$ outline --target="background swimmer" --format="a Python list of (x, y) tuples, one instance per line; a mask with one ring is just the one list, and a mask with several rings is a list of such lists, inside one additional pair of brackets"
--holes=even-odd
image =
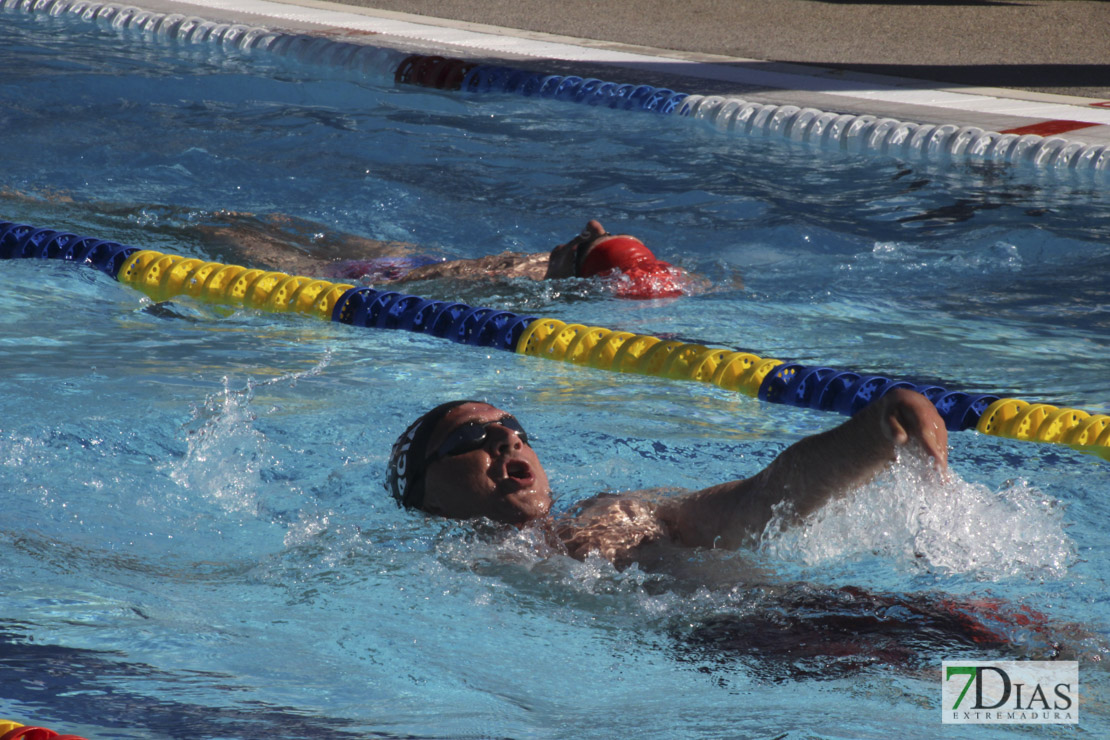
[[(598, 277), (616, 297), (635, 299), (668, 298), (705, 291), (707, 282), (657, 257), (639, 238), (626, 234), (610, 234), (596, 218), (589, 221), (578, 235), (548, 252), (527, 253), (509, 252), (474, 258), (447, 260), (426, 254), (413, 244), (333, 232), (322, 224), (283, 214), (262, 215), (224, 210), (206, 214), (176, 213), (179, 209), (154, 206), (123, 206), (99, 203), (86, 206), (102, 213), (161, 212), (165, 220), (189, 223), (172, 229), (186, 236), (198, 236), (223, 259), (295, 275), (321, 277), (336, 280), (358, 280), (370, 284), (404, 283), (424, 280), (451, 279), (469, 281), (527, 279), (534, 281)], [(32, 195), (3, 188), (0, 198), (18, 201), (46, 200), (69, 206), (83, 205), (65, 193), (54, 192)], [(733, 287), (742, 288), (742, 281), (734, 276)]]
[(462, 280), (517, 279), (546, 280), (599, 277), (617, 297), (640, 299), (675, 297), (698, 290), (701, 282), (681, 269), (661, 260), (638, 238), (625, 234), (610, 234), (598, 220), (590, 220), (578, 235), (548, 252), (530, 253), (504, 252), (496, 255), (456, 260), (439, 260), (421, 253), (412, 245), (377, 241), (348, 236), (335, 237), (338, 254), (345, 255), (327, 263), (311, 258), (296, 247), (297, 238), (290, 240), (289, 234), (300, 234), (317, 245), (317, 235), (324, 232), (315, 225), (283, 217), (260, 219), (240, 214), (225, 214), (235, 221), (228, 227), (205, 227), (209, 236), (228, 242), (241, 250), (252, 260), (291, 274), (316, 274), (335, 279), (362, 280), (372, 283), (399, 283), (447, 278)]

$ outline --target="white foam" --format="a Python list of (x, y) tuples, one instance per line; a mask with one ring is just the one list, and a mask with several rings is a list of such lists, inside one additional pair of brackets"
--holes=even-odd
[(890, 470), (866, 486), (828, 505), (797, 526), (780, 528), (783, 518), (771, 525), (762, 547), (767, 555), (809, 565), (880, 556), (900, 568), (947, 575), (958, 574), (982, 580), (1024, 577), (1035, 579), (1063, 577), (1076, 557), (1076, 548), (1066, 532), (1060, 505), (1024, 481), (1014, 481), (996, 492), (984, 485), (969, 483), (953, 471), (942, 481), (928, 462), (912, 454), (903, 454)]

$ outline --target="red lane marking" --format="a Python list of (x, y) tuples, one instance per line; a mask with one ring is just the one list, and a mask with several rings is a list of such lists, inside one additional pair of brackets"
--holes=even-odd
[(1031, 134), (1043, 136), (1050, 136), (1089, 127), (1100, 125), (1095, 123), (1067, 120), (1049, 120), (1000, 132), (1004, 134), (1016, 134), (1020, 135)]

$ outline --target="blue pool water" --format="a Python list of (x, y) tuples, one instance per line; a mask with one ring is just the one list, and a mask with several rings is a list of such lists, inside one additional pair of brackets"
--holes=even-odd
[[(877, 592), (993, 599), (1046, 614), (1050, 635), (1011, 633), (1017, 655), (1078, 657), (1082, 723), (1050, 734), (1104, 736), (1110, 726), (1106, 657), (1110, 466), (1067, 448), (960, 433), (951, 435), (951, 484), (925, 483), (909, 462), (803, 527), (770, 540), (759, 553), (691, 553), (688, 573), (656, 574), (548, 553), (529, 533), (500, 534), (401, 513), (381, 487), (388, 446), (409, 420), (440, 400), (475, 396), (515, 411), (532, 434), (564, 508), (603, 489), (694, 488), (755, 473), (792, 441), (840, 422), (840, 417), (764, 403), (710, 386), (607, 373), (407, 334), (364, 330), (292, 316), (227, 311), (183, 300), (160, 306), (100, 273), (66, 264), (29, 260), (0, 263), (0, 491), (0, 573), (4, 574), (0, 715), (97, 738), (621, 737), (925, 737), (963, 734), (940, 724), (940, 660), (1003, 653), (931, 644), (929, 658), (909, 668), (880, 662), (848, 675), (706, 648), (686, 638), (709, 618), (757, 616), (775, 584), (807, 582), (818, 601), (849, 584)], [(922, 163), (728, 135), (696, 121), (503, 96), (481, 97), (396, 87), (387, 71), (358, 75), (216, 45), (181, 43), (74, 17), (0, 12), (0, 217), (172, 252), (244, 264), (267, 259), (247, 242), (267, 228), (287, 241), (282, 256), (349, 257), (345, 234), (407, 243), (444, 258), (545, 250), (577, 233), (588, 217), (642, 237), (663, 258), (706, 276), (712, 289), (678, 301), (620, 302), (585, 282), (460, 284), (442, 281), (407, 286), (422, 295), (750, 350), (763, 356), (842, 366), (1108, 414), (1107, 355), (1110, 333), (1110, 210), (1105, 181), (978, 163)], [(744, 579), (753, 560), (768, 574), (769, 591)], [(975, 728), (984, 737), (1010, 737), (1007, 728)]]

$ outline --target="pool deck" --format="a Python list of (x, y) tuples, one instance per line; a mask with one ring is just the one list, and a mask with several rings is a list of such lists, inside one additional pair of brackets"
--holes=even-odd
[(616, 4), (570, 0), (553, 3), (520, 0), (350, 0), (345, 3), (300, 0), (151, 0), (138, 3), (143, 8), (303, 32), (321, 32), (363, 40), (373, 34), (383, 42), (415, 49), (441, 49), (449, 56), (506, 63), (545, 72), (589, 74), (612, 81), (646, 83), (691, 93), (737, 96), (745, 100), (926, 123), (977, 127), (991, 131), (1057, 136), (1089, 145), (1110, 144), (1110, 3), (1097, 0), (924, 0), (918, 3), (871, 0), (624, 0)]

